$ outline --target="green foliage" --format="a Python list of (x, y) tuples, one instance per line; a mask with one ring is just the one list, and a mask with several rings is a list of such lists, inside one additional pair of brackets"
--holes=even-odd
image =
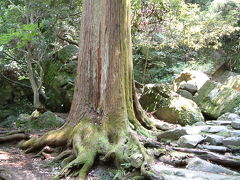
[[(136, 80), (143, 83), (158, 82), (171, 82), (175, 74), (179, 73), (186, 68), (201, 69), (208, 72), (212, 71), (214, 61), (229, 61), (233, 68), (240, 67), (239, 62), (239, 31), (240, 9), (240, 2), (236, 0), (226, 1), (228, 0), (207, 0), (192, 0), (188, 1), (178, 0), (164, 0), (160, 1), (136, 1), (137, 7), (134, 12), (137, 14), (133, 20), (134, 63), (135, 67), (135, 76)], [(216, 58), (215, 54), (222, 54)]]

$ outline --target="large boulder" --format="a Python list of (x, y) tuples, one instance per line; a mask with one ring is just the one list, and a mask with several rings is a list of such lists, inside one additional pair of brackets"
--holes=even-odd
[(192, 101), (183, 97), (179, 96), (177, 97), (171, 97), (165, 102), (170, 102), (164, 106), (158, 108), (155, 114), (158, 118), (166, 121), (170, 123), (183, 125), (191, 125), (197, 122), (204, 121), (204, 118), (200, 110), (196, 104)]
[(237, 91), (225, 85), (212, 81), (208, 80), (202, 87), (198, 92), (198, 94), (194, 99), (194, 100), (198, 105), (201, 108), (202, 112), (211, 117), (215, 119), (216, 119), (223, 114), (227, 112), (231, 112), (235, 107), (239, 106), (240, 102), (240, 92)]
[(190, 125), (200, 121), (204, 121), (204, 118), (200, 110), (194, 102), (179, 95), (173, 92), (165, 85), (158, 84), (156, 85), (148, 85), (144, 88), (144, 92), (141, 98), (140, 97), (140, 102), (144, 109), (151, 112), (155, 113), (155, 114), (158, 118), (170, 123), (175, 124), (185, 125), (190, 124)]

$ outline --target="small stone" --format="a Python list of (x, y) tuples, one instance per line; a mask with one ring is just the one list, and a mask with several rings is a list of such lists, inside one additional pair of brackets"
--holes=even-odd
[(206, 149), (210, 151), (221, 153), (225, 153), (227, 150), (228, 149), (224, 146), (220, 146), (210, 145), (200, 145), (200, 143), (197, 147), (200, 149)]
[(197, 86), (189, 83), (185, 83), (181, 85), (180, 88), (180, 89), (185, 90), (189, 92), (193, 95), (198, 91), (198, 90)]
[(200, 135), (185, 135), (181, 137), (180, 137), (177, 143), (179, 143), (177, 144), (181, 147), (194, 148), (196, 145), (204, 140), (204, 137)]
[(221, 145), (224, 138), (224, 137), (217, 135), (206, 135), (205, 140), (205, 141), (210, 143), (212, 145)]
[(240, 137), (228, 137), (230, 138), (225, 138), (222, 143), (223, 143), (224, 146), (240, 146)]
[(234, 129), (238, 129), (239, 131), (240, 127), (240, 119), (239, 121), (235, 120), (236, 121), (232, 121), (231, 125)]
[(136, 168), (142, 167), (141, 166), (143, 162), (143, 155), (138, 153), (136, 153), (134, 154), (130, 157), (131, 161), (131, 166), (135, 167)]

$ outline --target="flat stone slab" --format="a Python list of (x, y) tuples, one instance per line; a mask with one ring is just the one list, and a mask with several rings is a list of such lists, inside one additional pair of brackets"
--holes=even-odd
[(240, 175), (240, 174), (236, 172), (231, 170), (218, 165), (213, 164), (209, 162), (196, 157), (191, 160), (190, 161), (186, 167), (187, 169), (191, 170), (207, 172), (219, 174), (232, 175)]
[(216, 133), (226, 131), (228, 130), (226, 126), (211, 126), (209, 130), (206, 132), (212, 133)]
[(193, 148), (197, 146), (196, 145), (204, 140), (204, 137), (200, 135), (183, 135), (185, 136), (181, 136), (178, 141), (177, 144), (181, 147)]
[(233, 136), (240, 137), (240, 130), (232, 130), (234, 131), (229, 131), (230, 135)]
[(210, 126), (204, 125), (202, 126), (189, 126), (185, 127), (186, 131), (188, 135), (199, 134), (199, 133), (208, 131), (210, 128)]
[(240, 146), (240, 137), (228, 137), (230, 138), (225, 138), (222, 143), (223, 143), (224, 146)]
[[(174, 168), (166, 166), (160, 163), (157, 163), (153, 165), (152, 164), (151, 168), (155, 173), (161, 175), (164, 179), (165, 180), (240, 180), (240, 176), (226, 175), (213, 173), (198, 171), (191, 170), (178, 168)], [(160, 178), (156, 178), (156, 180), (158, 179)]]
[(165, 139), (178, 140), (181, 136), (186, 135), (187, 135), (187, 132), (185, 128), (179, 127), (181, 128), (178, 128), (170, 130), (164, 132), (159, 135), (158, 136), (158, 140), (160, 141), (161, 139)]

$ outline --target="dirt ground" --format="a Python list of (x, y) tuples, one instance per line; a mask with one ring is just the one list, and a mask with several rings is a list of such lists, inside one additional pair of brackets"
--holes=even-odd
[(59, 169), (55, 168), (44, 168), (44, 166), (47, 162), (47, 160), (42, 160), (39, 158), (32, 158), (33, 154), (25, 154), (22, 150), (18, 149), (15, 145), (0, 145), (0, 175), (3, 179), (10, 180), (45, 180), (49, 179), (55, 175), (59, 172)]

